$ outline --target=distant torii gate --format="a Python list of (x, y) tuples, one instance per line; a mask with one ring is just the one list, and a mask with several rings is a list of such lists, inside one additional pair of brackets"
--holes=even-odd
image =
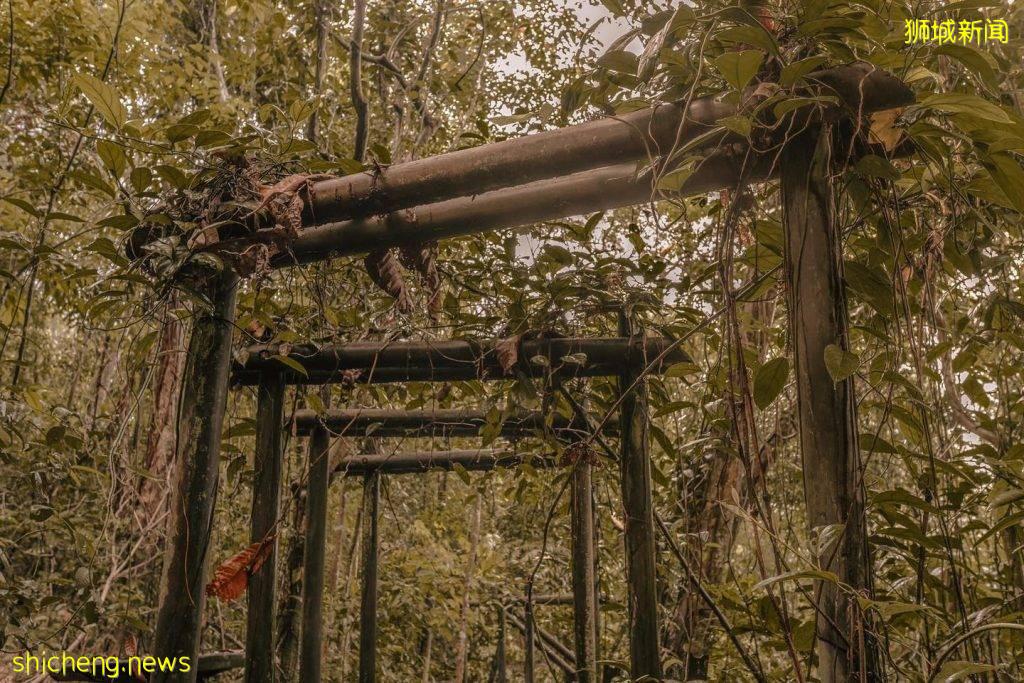
[[(915, 96), (903, 83), (871, 65), (859, 63), (806, 75), (812, 94), (830, 93), (839, 103), (832, 107), (803, 106), (789, 113), (768, 134), (755, 133), (755, 143), (716, 128), (716, 121), (743, 111), (714, 97), (695, 100), (686, 107), (672, 104), (489, 145), (312, 184), (304, 196), (305, 228), (272, 258), (272, 266), (283, 267), (405, 244), (524, 225), (649, 201), (655, 197), (649, 177), (636, 175), (636, 161), (662, 158), (670, 169), (680, 148), (708, 154), (679, 191), (684, 196), (764, 180), (781, 172), (791, 327), (794, 331), (798, 403), (805, 470), (844, 495), (807, 511), (813, 525), (857, 520), (859, 512), (850, 465), (857, 449), (848, 421), (853, 394), (851, 382), (831, 383), (824, 364), (823, 349), (830, 344), (847, 344), (840, 264), (834, 258), (836, 240), (827, 171), (817, 153), (820, 128), (877, 111), (912, 104)], [(198, 656), (221, 435), (229, 380), (237, 275), (228, 269), (208, 278), (206, 285), (212, 307), (195, 318), (182, 380), (182, 398), (178, 418), (178, 463), (153, 649), (156, 656)], [(259, 242), (280, 243), (280, 234), (262, 211), (240, 222), (229, 217), (219, 225), (218, 251), (229, 253)], [(818, 632), (828, 634), (847, 623), (835, 587), (821, 583), (823, 600)], [(650, 647), (634, 623), (632, 653), (633, 675), (656, 671), (638, 659), (637, 647)], [(832, 660), (846, 656), (839, 638), (819, 639), (819, 658)], [(623, 489), (650, 490), (646, 458)], [(650, 544), (654, 543), (649, 500), (640, 522)], [(153, 680), (195, 680), (195, 674), (157, 674)], [(621, 407), (623, 424), (637, 411), (628, 397)], [(129, 253), (138, 256), (145, 231), (129, 243)], [(838, 567), (840, 578), (849, 582), (850, 567)], [(810, 288), (797, 297), (798, 285)]]

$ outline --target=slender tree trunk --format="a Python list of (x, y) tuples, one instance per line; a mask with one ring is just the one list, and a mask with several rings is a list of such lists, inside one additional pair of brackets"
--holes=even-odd
[[(153, 515), (160, 512), (152, 506), (161, 499), (160, 493), (173, 461), (175, 442), (175, 420), (178, 404), (182, 367), (184, 356), (182, 347), (183, 329), (180, 321), (167, 310), (161, 323), (157, 355), (158, 366), (154, 380), (152, 408), (144, 458), (145, 467), (155, 478), (145, 478), (141, 485), (140, 499)], [(173, 305), (169, 303), (168, 310)]]
[(428, 626), (426, 634), (423, 656), (423, 664), (422, 683), (430, 683), (431, 677), (430, 673), (432, 660), (432, 652), (434, 635), (433, 631)]
[(320, 100), (322, 93), (324, 76), (327, 60), (327, 11), (326, 0), (316, 0), (315, 15), (316, 23), (314, 93), (314, 106), (307, 123), (306, 137), (312, 143), (317, 144), (319, 117), (319, 110), (323, 103)]
[[(176, 450), (178, 473), (172, 492), (170, 526), (167, 538), (153, 648), (154, 655), (161, 657), (188, 657), (195, 665), (199, 653), (209, 554), (219, 473), (219, 458), (223, 419), (226, 407), (237, 284), (237, 277), (228, 270), (212, 278), (210, 290), (213, 307), (195, 317), (183, 375), (183, 400), (179, 411)], [(196, 681), (196, 669), (194, 665), (189, 673), (155, 672), (153, 681)]]
[(100, 361), (92, 394), (93, 398), (91, 406), (87, 429), (92, 430), (103, 406), (108, 397), (111, 378), (117, 365), (117, 352), (111, 343), (111, 332), (104, 333), (100, 353)]
[(452, 683), (462, 683), (465, 678), (468, 640), (468, 622), (470, 607), (470, 595), (475, 571), (480, 530), (482, 509), (482, 496), (478, 494), (476, 498), (471, 526), (469, 553), (467, 560), (458, 635), (457, 639), (455, 657), (455, 671)]
[[(841, 238), (835, 216), (829, 176), (830, 150), (828, 129), (817, 135), (806, 134), (788, 144), (780, 164), (785, 238), (785, 255), (791, 336), (793, 347), (805, 498), (808, 522), (812, 537), (830, 529), (841, 529), (836, 540), (822, 549), (817, 559), (821, 569), (835, 573), (841, 581), (866, 596), (870, 595), (870, 565), (857, 435), (856, 405), (852, 377), (834, 383), (825, 363), (826, 349), (832, 345), (848, 350), (847, 317), (842, 277)], [(874, 678), (875, 670), (872, 641), (857, 603), (830, 581), (817, 581), (814, 589), (819, 613), (816, 629), (819, 679), (824, 683)]]

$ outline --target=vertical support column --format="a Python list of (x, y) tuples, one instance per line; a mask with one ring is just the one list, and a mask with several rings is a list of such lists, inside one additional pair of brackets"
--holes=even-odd
[[(652, 680), (661, 680), (655, 557), (656, 553), (649, 454), (648, 421), (646, 380), (640, 373), (641, 368), (626, 367), (619, 377), (620, 409), (620, 459), (622, 500), (624, 515), (628, 614), (630, 629), (630, 647), (631, 677), (636, 680), (645, 676)], [(634, 332), (627, 313), (622, 310), (619, 321), (619, 335), (632, 337)]]
[[(319, 421), (309, 437), (309, 473), (306, 488), (306, 510), (305, 553), (303, 569), (303, 590), (300, 656), (300, 680), (309, 683), (318, 683), (321, 679), (322, 649), (322, 613), (324, 581), (328, 494), (330, 475), (330, 435), (323, 423)], [(321, 398), (325, 408), (329, 406), (329, 384), (322, 389)]]
[[(785, 265), (788, 288), (790, 325), (793, 347), (805, 500), (811, 532), (830, 525), (844, 525), (841, 536), (817, 558), (821, 568), (836, 573), (841, 581), (856, 589), (869, 589), (869, 559), (863, 495), (860, 486), (855, 397), (852, 378), (834, 383), (825, 364), (825, 349), (832, 344), (848, 349), (846, 306), (842, 280), (841, 240), (835, 218), (829, 175), (829, 137), (827, 129), (803, 135), (786, 146), (780, 165), (785, 239)], [(818, 674), (821, 681), (871, 680), (874, 669), (870, 634), (864, 634), (856, 603), (846, 598), (836, 585), (819, 580), (814, 587), (818, 610), (817, 631)], [(865, 653), (857, 643), (866, 643)]]
[[(262, 542), (270, 534), (274, 533), (279, 513), (280, 487), (282, 464), (282, 434), (285, 384), (281, 372), (270, 371), (263, 374), (257, 389), (256, 426), (254, 460), (254, 473), (250, 543)], [(249, 578), (244, 683), (271, 683), (275, 682), (274, 647), (276, 597), (276, 561), (277, 541), (276, 536), (270, 543), (270, 551), (263, 565)]]
[(364, 475), (362, 580), (361, 593), (359, 667), (359, 683), (373, 683), (376, 679), (377, 602), (379, 535), (378, 521), (380, 486), (380, 475), (376, 473)]
[(171, 496), (170, 518), (160, 588), (153, 651), (157, 657), (188, 657), (192, 665), (189, 672), (154, 672), (152, 681), (195, 681), (200, 644), (208, 567), (208, 555), (219, 475), (219, 458), (223, 420), (227, 399), (233, 325), (235, 317), (237, 278), (229, 269), (210, 278), (209, 293), (212, 307), (196, 315), (185, 361), (175, 447), (176, 474)]
[(571, 490), (572, 588), (573, 592), (576, 680), (582, 683), (595, 683), (597, 679), (597, 637), (596, 614), (594, 539), (592, 497), (592, 466), (585, 456), (575, 463), (572, 474)]

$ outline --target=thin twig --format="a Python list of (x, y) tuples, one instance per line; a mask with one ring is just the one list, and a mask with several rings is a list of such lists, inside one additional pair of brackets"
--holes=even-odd
[(368, 105), (362, 89), (361, 73), (362, 50), (366, 4), (366, 0), (356, 0), (354, 10), (352, 36), (350, 54), (350, 93), (357, 117), (353, 156), (355, 160), (362, 162), (365, 156), (368, 133)]

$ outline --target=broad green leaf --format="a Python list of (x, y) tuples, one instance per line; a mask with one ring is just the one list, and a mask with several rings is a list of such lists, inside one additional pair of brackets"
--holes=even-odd
[(846, 379), (853, 375), (856, 371), (859, 365), (859, 358), (857, 354), (843, 349), (837, 345), (831, 344), (825, 348), (824, 357), (826, 367), (833, 381), (837, 383)]
[(857, 172), (864, 176), (880, 178), (893, 181), (899, 179), (901, 175), (898, 169), (895, 168), (891, 162), (877, 155), (869, 154), (861, 158), (857, 163), (856, 168)]
[(762, 410), (769, 406), (782, 391), (788, 379), (790, 367), (787, 357), (778, 357), (763, 364), (755, 373), (753, 395), (757, 407)]
[(997, 670), (999, 667), (989, 664), (958, 660), (944, 662), (942, 666), (933, 680), (939, 683), (952, 683), (964, 679), (974, 674), (993, 671)]
[(689, 177), (693, 174), (694, 169), (690, 167), (681, 167), (673, 170), (661, 176), (658, 180), (657, 189), (673, 192), (681, 191)]
[(308, 377), (308, 373), (302, 364), (293, 358), (279, 354), (275, 354), (269, 357), (278, 361), (284, 365), (300, 373), (304, 376)]
[(836, 103), (838, 100), (833, 96), (819, 96), (815, 97), (792, 97), (784, 100), (775, 105), (773, 112), (776, 118), (780, 119), (787, 114), (801, 107), (813, 105), (817, 106)]
[(744, 137), (749, 138), (752, 128), (752, 123), (750, 117), (739, 115), (735, 115), (719, 119), (716, 123)]
[(764, 59), (764, 53), (759, 50), (744, 50), (744, 51), (724, 53), (713, 60), (714, 65), (732, 87), (737, 90), (742, 90), (747, 86), (757, 73)]
[(1016, 160), (1007, 153), (997, 153), (982, 157), (981, 161), (992, 178), (1017, 211), (1024, 213), (1024, 171)]
[(779, 84), (783, 87), (790, 87), (794, 85), (806, 75), (827, 62), (827, 57), (819, 55), (794, 62), (784, 67), (781, 71), (779, 79)]
[(839, 580), (835, 573), (821, 570), (815, 570), (806, 570), (792, 571), (764, 579), (753, 586), (752, 592), (757, 592), (762, 589), (780, 582), (793, 580), (810, 579), (825, 581), (834, 584), (838, 584)]
[(106, 140), (97, 140), (96, 143), (97, 152), (104, 165), (111, 173), (115, 178), (119, 178), (124, 172), (129, 164), (126, 156), (119, 144)]
[(80, 89), (100, 115), (111, 125), (116, 128), (123, 126), (127, 119), (127, 111), (121, 103), (117, 93), (108, 85), (99, 79), (88, 74), (76, 74), (72, 79), (73, 84)]
[(847, 285), (867, 302), (870, 306), (883, 315), (891, 316), (894, 310), (893, 295), (893, 287), (885, 272), (879, 266), (865, 264), (859, 261), (845, 261), (843, 266), (844, 270), (844, 280)]
[(995, 70), (998, 66), (992, 57), (972, 46), (952, 43), (947, 43), (936, 48), (935, 53), (944, 55), (954, 58), (980, 77), (985, 83), (994, 87), (997, 82)]
[(626, 50), (609, 50), (597, 60), (597, 65), (609, 70), (632, 75), (636, 73), (638, 65), (638, 59), (636, 55)]
[(1012, 118), (1001, 108), (997, 105), (976, 95), (961, 93), (943, 93), (930, 95), (921, 102), (920, 106), (940, 111), (946, 113), (962, 113), (999, 123), (1012, 123)]
[(2, 200), (15, 206), (35, 217), (39, 217), (41, 215), (40, 211), (27, 201), (16, 197), (7, 196), (2, 198)]

